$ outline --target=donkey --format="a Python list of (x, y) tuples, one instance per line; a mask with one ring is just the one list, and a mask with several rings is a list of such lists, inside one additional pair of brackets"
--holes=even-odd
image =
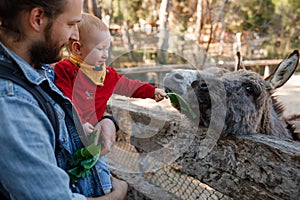
[[(276, 90), (285, 84), (296, 70), (299, 60), (299, 52), (296, 50), (282, 61), (268, 77), (264, 79), (257, 73), (243, 69), (239, 69), (233, 72), (219, 68), (210, 68), (202, 71), (182, 70), (175, 70), (167, 74), (164, 78), (164, 85), (166, 92), (175, 92), (182, 96), (190, 105), (193, 111), (198, 111), (199, 126), (208, 127), (211, 122), (216, 123), (223, 123), (222, 136), (230, 135), (239, 135), (257, 133), (272, 135), (284, 139), (292, 139), (292, 125), (287, 122), (283, 117), (284, 106), (272, 95)], [(219, 117), (224, 113), (224, 119)], [(178, 111), (181, 108), (177, 107)], [(220, 120), (216, 122), (213, 120)]]

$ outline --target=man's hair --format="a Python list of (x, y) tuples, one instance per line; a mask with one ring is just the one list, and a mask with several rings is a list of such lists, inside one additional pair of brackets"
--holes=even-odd
[(82, 15), (82, 19), (78, 24), (78, 28), (80, 41), (85, 41), (89, 39), (90, 38), (87, 38), (92, 27), (96, 27), (99, 31), (107, 32), (105, 31), (109, 32), (109, 29), (103, 21), (97, 17), (91, 14), (87, 13), (83, 13)]
[(24, 33), (21, 27), (22, 18), (24, 13), (29, 11), (34, 8), (39, 7), (43, 9), (46, 17), (48, 17), (49, 21), (47, 29), (50, 29), (53, 21), (56, 17), (64, 11), (66, 5), (68, 0), (0, 0), (0, 31), (8, 34), (12, 34), (16, 40), (20, 40), (24, 37)]

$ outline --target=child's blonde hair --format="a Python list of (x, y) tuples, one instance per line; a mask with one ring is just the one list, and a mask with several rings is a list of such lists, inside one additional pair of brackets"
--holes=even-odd
[[(90, 32), (92, 27), (96, 27), (99, 31), (108, 32), (109, 32), (109, 29), (104, 22), (97, 17), (88, 13), (84, 13), (83, 12), (81, 21), (78, 24), (79, 40), (82, 44), (83, 43), (87, 42), (90, 38), (89, 37), (89, 32)], [(72, 51), (72, 45), (73, 41), (72, 41), (67, 45), (67, 49), (69, 53)]]
[(82, 15), (82, 19), (78, 24), (79, 37), (79, 41), (80, 41), (84, 42), (90, 38), (88, 38), (90, 30), (93, 26), (97, 28), (99, 31), (103, 31), (104, 32), (109, 31), (109, 30), (105, 23), (97, 17), (88, 13), (83, 13)]

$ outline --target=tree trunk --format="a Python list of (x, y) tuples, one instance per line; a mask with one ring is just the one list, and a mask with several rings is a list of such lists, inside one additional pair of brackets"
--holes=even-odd
[(168, 16), (169, 16), (168, 12), (168, 8), (169, 0), (162, 0), (160, 8), (159, 17), (159, 32), (158, 51), (158, 58), (162, 64), (166, 63), (166, 51), (168, 48), (169, 31), (168, 28)]
[[(96, 16), (101, 19), (102, 19), (101, 10), (103, 8), (98, 6), (101, 5), (102, 5), (102, 0), (84, 0), (83, 5), (83, 11), (91, 14)], [(98, 3), (96, 2), (99, 1)]]
[(83, 11), (87, 13), (89, 13), (88, 2), (90, 0), (84, 0), (83, 5)]
[(87, 3), (88, 7), (88, 11), (90, 14), (94, 14), (93, 7), (93, 1), (96, 1), (94, 0), (88, 0), (88, 5)]
[[(229, 0), (224, 0), (222, 5), (219, 11), (217, 16), (216, 16), (214, 20), (212, 20), (211, 29), (209, 41), (206, 48), (207, 52), (209, 51), (209, 47), (212, 40), (214, 36), (214, 34), (217, 28), (218, 23), (222, 17), (222, 14), (223, 16), (225, 6), (228, 1)], [(206, 2), (209, 3), (209, 1)]]
[(93, 10), (94, 15), (98, 17), (100, 19), (102, 19), (102, 0), (92, 0), (92, 4)]
[[(111, 25), (113, 19), (112, 15), (113, 17), (113, 0), (110, 1), (109, 14), (108, 12), (109, 19), (107, 21), (107, 25), (110, 29)], [(108, 57), (106, 61), (106, 64), (109, 65), (112, 63), (112, 47), (113, 45), (111, 40), (108, 52)]]
[(112, 24), (113, 16), (113, 10), (114, 12), (113, 7), (113, 0), (111, 0), (109, 10), (109, 14), (108, 12), (109, 18), (108, 23), (108, 27), (110, 27), (111, 22)]
[(130, 37), (128, 25), (127, 20), (128, 13), (127, 12), (127, 0), (123, 0), (124, 8), (124, 18), (122, 32), (122, 38), (124, 42), (125, 47), (129, 50), (128, 57), (129, 55), (130, 60), (133, 60), (132, 52), (133, 48), (133, 45), (131, 43), (131, 37)]
[(199, 44), (200, 41), (201, 33), (202, 26), (201, 28), (202, 20), (202, 0), (198, 0), (197, 2), (197, 6), (196, 17), (197, 15), (196, 24), (195, 33), (195, 37)]

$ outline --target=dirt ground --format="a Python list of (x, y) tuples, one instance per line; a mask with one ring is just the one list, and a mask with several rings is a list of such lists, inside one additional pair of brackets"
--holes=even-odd
[(286, 109), (284, 113), (285, 116), (289, 116), (295, 114), (300, 114), (300, 73), (295, 73), (286, 84), (280, 88), (278, 90), (274, 95), (277, 95), (279, 100), (284, 104)]

